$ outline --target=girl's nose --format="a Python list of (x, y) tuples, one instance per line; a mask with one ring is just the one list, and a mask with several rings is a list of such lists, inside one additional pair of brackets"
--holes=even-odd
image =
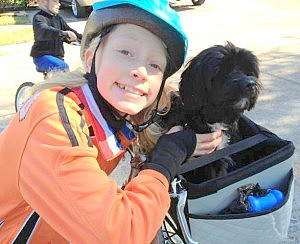
[(130, 76), (139, 80), (146, 80), (148, 74), (147, 73), (147, 69), (143, 66), (141, 66), (137, 68), (132, 70), (130, 73)]

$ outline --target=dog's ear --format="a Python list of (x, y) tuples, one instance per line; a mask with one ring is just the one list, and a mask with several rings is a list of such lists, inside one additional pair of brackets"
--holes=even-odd
[(183, 105), (180, 97), (177, 93), (173, 92), (171, 94), (171, 107), (168, 113), (164, 115), (161, 116), (160, 126), (166, 130), (168, 131), (171, 127), (179, 125), (182, 126), (186, 125), (184, 112), (183, 108)]
[(200, 105), (204, 105), (208, 95), (212, 89), (212, 83), (215, 76), (218, 71), (218, 59), (215, 55), (213, 48), (209, 48), (201, 52), (188, 63), (186, 68), (181, 75), (181, 79), (179, 85), (179, 93), (182, 98), (185, 108), (188, 108), (190, 110), (198, 110)]
[(250, 51), (242, 48), (238, 48), (238, 62), (243, 69), (245, 73), (250, 75), (258, 79), (259, 77), (260, 72), (259, 67), (259, 62), (257, 57)]

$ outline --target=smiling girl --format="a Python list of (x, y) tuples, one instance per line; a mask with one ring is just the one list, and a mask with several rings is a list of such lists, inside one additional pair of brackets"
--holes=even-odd
[[(0, 170), (1, 174), (0, 207), (0, 243), (7, 243), (117, 243), (150, 243), (159, 229), (170, 206), (169, 184), (186, 158), (212, 152), (221, 141), (220, 133), (196, 134), (192, 131), (175, 127), (157, 140), (153, 132), (158, 125), (154, 123), (159, 113), (169, 108), (170, 104), (165, 88), (166, 79), (180, 68), (184, 61), (187, 48), (187, 39), (181, 28), (178, 14), (169, 7), (168, 1), (150, 0), (146, 2), (138, 0), (105, 0), (94, 4), (94, 10), (87, 21), (82, 40), (81, 55), (84, 65), (85, 75), (71, 72), (55, 75), (52, 79), (36, 85), (34, 94), (28, 99), (0, 136)], [(110, 176), (124, 155), (133, 146), (150, 155), (138, 175), (122, 188)]]

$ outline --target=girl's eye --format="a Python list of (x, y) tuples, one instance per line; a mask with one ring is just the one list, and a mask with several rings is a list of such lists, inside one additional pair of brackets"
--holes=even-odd
[(129, 51), (125, 50), (119, 50), (117, 51), (126, 56), (131, 56)]
[(157, 64), (153, 64), (155, 63), (149, 65), (155, 69), (157, 69), (161, 70), (160, 66)]

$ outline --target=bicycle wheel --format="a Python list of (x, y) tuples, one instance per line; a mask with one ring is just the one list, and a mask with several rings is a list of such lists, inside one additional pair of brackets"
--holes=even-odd
[(28, 97), (30, 89), (34, 84), (35, 83), (29, 82), (24, 82), (26, 83), (22, 83), (18, 88), (16, 92), (15, 99), (15, 107), (16, 113), (19, 110), (22, 105), (26, 100)]

